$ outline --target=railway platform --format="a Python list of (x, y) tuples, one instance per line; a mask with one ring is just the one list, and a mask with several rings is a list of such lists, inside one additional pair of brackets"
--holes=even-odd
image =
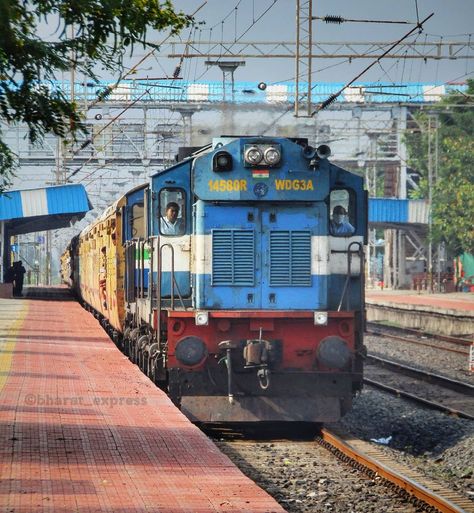
[(400, 290), (367, 290), (366, 296), (367, 320), (392, 323), (405, 327), (421, 329), (428, 332), (449, 335), (474, 336), (474, 293), (434, 293)]
[(64, 288), (59, 297), (47, 290), (30, 289), (24, 298), (0, 300), (0, 511), (13, 513), (49, 512), (53, 513), (132, 512), (174, 513), (235, 512), (284, 512), (277, 502), (248, 478), (196, 427), (192, 424), (150, 380), (117, 349), (96, 320), (77, 303), (68, 299)]

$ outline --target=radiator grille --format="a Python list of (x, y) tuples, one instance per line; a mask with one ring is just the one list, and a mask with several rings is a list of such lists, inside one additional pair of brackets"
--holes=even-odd
[(254, 286), (255, 276), (255, 239), (253, 230), (212, 230), (212, 285)]
[(308, 231), (272, 231), (270, 234), (270, 286), (311, 286), (311, 233)]

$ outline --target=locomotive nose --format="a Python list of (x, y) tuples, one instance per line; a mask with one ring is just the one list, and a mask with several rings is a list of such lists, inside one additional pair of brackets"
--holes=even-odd
[(319, 345), (317, 352), (317, 361), (325, 367), (337, 369), (343, 369), (347, 367), (351, 360), (351, 352), (346, 342), (342, 338), (335, 336), (329, 336), (324, 338)]

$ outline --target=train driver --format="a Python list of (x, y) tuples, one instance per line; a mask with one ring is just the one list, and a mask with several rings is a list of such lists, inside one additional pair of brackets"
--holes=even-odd
[(332, 219), (330, 223), (330, 228), (331, 234), (336, 235), (352, 235), (355, 230), (351, 223), (347, 219), (347, 212), (342, 205), (338, 205), (334, 207), (333, 212)]
[(178, 217), (180, 209), (179, 205), (175, 202), (169, 202), (166, 206), (165, 216), (162, 216), (160, 222), (160, 232), (164, 235), (182, 235), (185, 230), (184, 219)]

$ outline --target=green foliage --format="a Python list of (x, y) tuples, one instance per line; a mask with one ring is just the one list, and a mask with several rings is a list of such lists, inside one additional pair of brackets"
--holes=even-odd
[(474, 81), (468, 79), (468, 90), (464, 93), (455, 92), (448, 95), (434, 110), (439, 111), (437, 135), (438, 143), (438, 163), (436, 176), (435, 150), (436, 144), (436, 127), (433, 116), (429, 125), (429, 115), (423, 111), (415, 115), (418, 130), (407, 132), (405, 137), (409, 156), (409, 165), (421, 174), (420, 188), (412, 197), (428, 198), (429, 194), (428, 186), (429, 182), (428, 170), (429, 154), (429, 134), (431, 134), (431, 151), (433, 178), (432, 199), (432, 229), (431, 238), (434, 243), (445, 243), (450, 254), (457, 255), (463, 252), (474, 253), (474, 134)]
[[(9, 124), (24, 122), (28, 125), (30, 142), (39, 143), (45, 134), (50, 132), (60, 136), (85, 130), (75, 104), (52, 84), (58, 73), (66, 72), (73, 68), (94, 80), (98, 77), (94, 71), (97, 66), (116, 74), (123, 72), (123, 60), (126, 54), (132, 54), (135, 46), (156, 46), (146, 41), (148, 31), (170, 29), (173, 34), (191, 23), (191, 19), (182, 13), (175, 12), (170, 1), (141, 0), (1, 0), (0, 5), (0, 120)], [(0, 180), (0, 191), (12, 172), (15, 162), (15, 157), (2, 140), (0, 132)], [(55, 27), (53, 41), (46, 41), (38, 36), (39, 26), (44, 26)]]

